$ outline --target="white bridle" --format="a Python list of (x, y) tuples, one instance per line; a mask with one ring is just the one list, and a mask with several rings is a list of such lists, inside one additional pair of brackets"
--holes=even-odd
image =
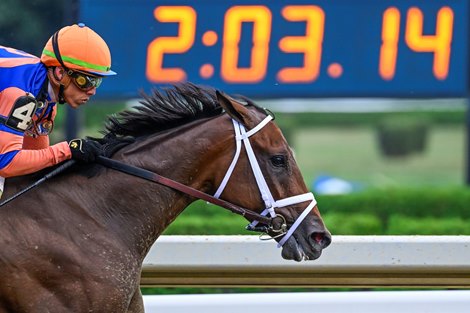
[[(214, 197), (219, 198), (226, 186), (238, 161), (241, 150), (241, 141), (244, 144), (248, 157), (253, 172), (262, 198), (265, 204), (265, 210), (260, 214), (264, 216), (269, 213), (272, 219), (276, 217), (275, 208), (279, 208), (303, 202), (310, 201), (311, 202), (288, 230), (283, 238), (278, 242), (278, 247), (282, 247), (284, 244), (291, 236), (300, 224), (317, 203), (314, 196), (311, 192), (279, 200), (274, 200), (259, 165), (253, 150), (251, 146), (249, 138), (260, 130), (272, 120), (272, 116), (268, 116), (255, 127), (247, 132), (244, 126), (232, 119), (235, 131), (236, 151), (233, 159), (218, 189), (214, 195)], [(254, 220), (249, 226), (253, 227), (257, 225), (258, 221)]]

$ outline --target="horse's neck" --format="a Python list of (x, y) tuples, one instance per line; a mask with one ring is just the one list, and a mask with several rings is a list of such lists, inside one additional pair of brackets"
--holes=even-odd
[[(98, 190), (102, 190), (103, 194), (110, 194), (115, 195), (105, 202), (109, 210), (113, 210), (116, 218), (114, 222), (117, 227), (113, 230), (140, 249), (139, 252), (144, 256), (152, 244), (167, 227), (194, 199), (170, 188), (110, 170), (106, 174), (96, 178), (96, 185)], [(141, 167), (189, 186), (207, 192), (213, 186), (208, 186), (208, 177), (214, 174), (210, 172), (209, 166), (217, 154), (217, 149), (224, 149), (220, 147), (212, 147), (217, 145), (219, 135), (208, 136), (207, 134), (217, 134), (221, 127), (212, 129), (215, 121), (202, 125), (191, 125), (170, 131), (163, 135), (153, 136), (127, 147), (116, 154), (115, 158), (129, 164)]]

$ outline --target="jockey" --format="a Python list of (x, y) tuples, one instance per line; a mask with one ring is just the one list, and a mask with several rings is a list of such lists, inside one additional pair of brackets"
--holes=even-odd
[[(99, 153), (99, 146), (96, 142), (83, 139), (76, 139), (68, 143), (64, 141), (50, 146), (48, 135), (52, 130), (57, 108), (56, 103), (66, 103), (74, 109), (85, 104), (96, 92), (104, 77), (117, 74), (111, 70), (111, 57), (109, 49), (104, 40), (91, 29), (81, 24), (64, 27), (55, 33), (46, 44), (40, 58), (12, 48), (0, 46), (0, 176), (8, 177), (29, 174), (72, 158), (82, 162), (93, 162)], [(3, 178), (0, 177), (0, 196), (3, 188)]]

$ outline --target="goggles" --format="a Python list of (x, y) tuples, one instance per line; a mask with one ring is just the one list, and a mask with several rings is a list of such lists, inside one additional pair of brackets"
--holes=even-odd
[(81, 72), (69, 70), (67, 73), (72, 79), (72, 80), (76, 86), (82, 90), (87, 91), (93, 88), (98, 88), (100, 85), (102, 81), (102, 77), (87, 75)]

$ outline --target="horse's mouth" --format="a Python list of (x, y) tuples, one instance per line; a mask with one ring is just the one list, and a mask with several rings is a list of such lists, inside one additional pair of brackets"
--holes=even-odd
[(298, 262), (305, 260), (313, 260), (318, 258), (321, 256), (322, 250), (320, 249), (309, 249), (309, 251), (305, 251), (303, 247), (299, 244), (296, 238), (293, 235), (284, 245), (282, 249), (282, 257), (287, 260), (294, 260)]
[(284, 259), (297, 261), (297, 262), (310, 260), (314, 260), (320, 257), (323, 249), (327, 247), (331, 242), (331, 237), (329, 234), (319, 233), (313, 233), (308, 240), (294, 233), (287, 241), (283, 246), (282, 251), (282, 256)]

